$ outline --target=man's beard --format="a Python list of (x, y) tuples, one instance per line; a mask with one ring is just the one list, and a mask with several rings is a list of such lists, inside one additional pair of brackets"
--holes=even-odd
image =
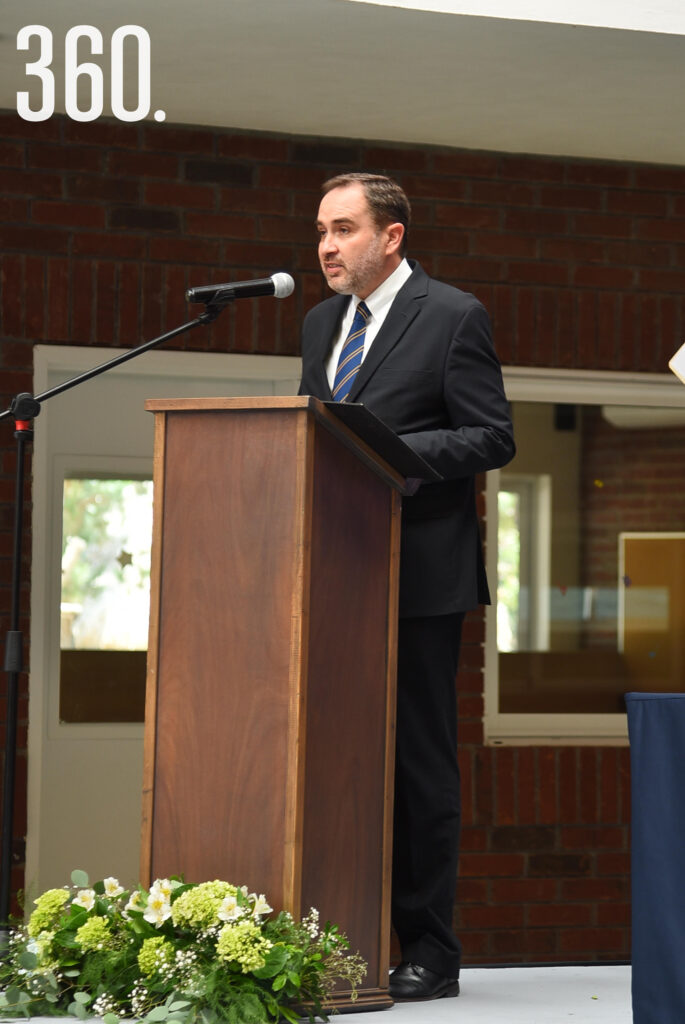
[(353, 295), (370, 294), (372, 284), (376, 288), (375, 282), (381, 277), (385, 258), (384, 243), (379, 232), (374, 238), (372, 242), (365, 252), (355, 258), (351, 266), (342, 263), (345, 273), (342, 278), (332, 279), (326, 276), (327, 283), (331, 289), (339, 294)]

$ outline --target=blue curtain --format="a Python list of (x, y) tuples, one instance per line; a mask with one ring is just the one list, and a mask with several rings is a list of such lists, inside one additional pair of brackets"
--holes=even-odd
[(685, 1024), (685, 694), (629, 693), (626, 697), (630, 743), (632, 826), (632, 988), (633, 1024)]

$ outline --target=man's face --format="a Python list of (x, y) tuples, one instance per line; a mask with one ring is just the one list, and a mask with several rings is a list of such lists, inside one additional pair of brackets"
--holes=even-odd
[(399, 263), (398, 246), (396, 225), (379, 228), (373, 220), (362, 186), (356, 184), (333, 189), (324, 196), (319, 207), (317, 226), (319, 237), (318, 253), (323, 273), (330, 287), (339, 294), (354, 294), (363, 299), (372, 293)]

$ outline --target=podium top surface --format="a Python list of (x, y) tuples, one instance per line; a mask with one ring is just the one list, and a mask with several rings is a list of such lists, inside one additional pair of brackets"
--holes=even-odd
[[(434, 470), (382, 421), (361, 404), (349, 403), (323, 402), (312, 396), (250, 396), (239, 397), (148, 399), (145, 404), (146, 410), (156, 413), (170, 412), (215, 411), (271, 411), (302, 410), (311, 412), (319, 422), (345, 440), (349, 440), (368, 449), (375, 459), (386, 464), (392, 475), (431, 481), (443, 479)], [(403, 482), (395, 478), (394, 483), (400, 490), (405, 491)]]
[(234, 397), (218, 396), (212, 397), (172, 398), (164, 399), (148, 399), (145, 403), (145, 409), (152, 412), (173, 411), (232, 410), (244, 410), (259, 409), (264, 410), (307, 409), (324, 404), (309, 396), (246, 396)]

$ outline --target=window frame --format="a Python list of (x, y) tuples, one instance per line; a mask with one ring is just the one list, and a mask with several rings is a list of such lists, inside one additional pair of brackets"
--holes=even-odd
[[(498, 523), (497, 502), (500, 474), (498, 470), (486, 474), (485, 495), (487, 540), (486, 561), (493, 603), (486, 608), (484, 658), (484, 741), (486, 745), (628, 745), (626, 714), (569, 714), (500, 713), (496, 614), (497, 546)], [(673, 374), (626, 373), (610, 371), (586, 371), (504, 366), (502, 370), (507, 396), (510, 402), (530, 402), (652, 407), (685, 410), (685, 388)]]

